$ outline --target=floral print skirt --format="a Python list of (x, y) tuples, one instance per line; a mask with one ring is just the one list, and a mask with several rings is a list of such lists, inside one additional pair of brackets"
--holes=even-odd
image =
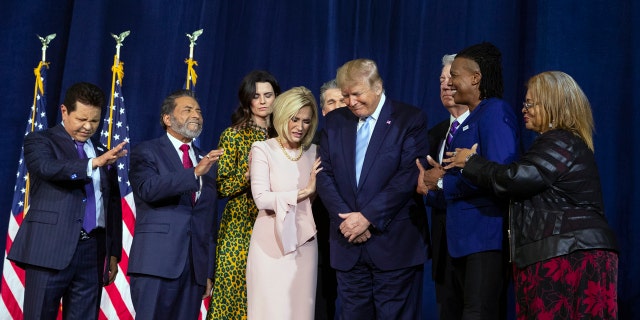
[(540, 320), (551, 319), (617, 319), (618, 304), (617, 299), (618, 256), (615, 252), (603, 250), (584, 250), (553, 258), (533, 264), (521, 269), (514, 266), (514, 273), (517, 319), (536, 319)]

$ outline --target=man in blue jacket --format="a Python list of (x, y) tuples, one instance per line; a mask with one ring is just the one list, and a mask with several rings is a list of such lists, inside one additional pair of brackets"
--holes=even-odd
[[(502, 223), (508, 212), (508, 202), (478, 188), (463, 177), (459, 169), (451, 169), (446, 172), (432, 159), (428, 159), (433, 168), (424, 173), (424, 182), (431, 190), (442, 190), (446, 208), (446, 232), (448, 252), (452, 259), (452, 294), (446, 298), (442, 306), (443, 319), (499, 319), (504, 316), (504, 298), (504, 288), (509, 274), (505, 264), (506, 258), (503, 251), (506, 231)], [(449, 84), (455, 92), (453, 96), (456, 104), (467, 105), (471, 114), (460, 123), (453, 123), (445, 143), (445, 152), (454, 152), (456, 148), (470, 148), (475, 144), (479, 144), (477, 152), (486, 158), (499, 163), (509, 163), (517, 159), (519, 146), (517, 118), (511, 106), (501, 99), (503, 91), (501, 53), (493, 44), (485, 42), (468, 47), (457, 54), (451, 66)]]

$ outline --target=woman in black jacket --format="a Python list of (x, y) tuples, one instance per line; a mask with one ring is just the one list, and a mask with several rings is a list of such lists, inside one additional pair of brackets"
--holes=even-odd
[(599, 176), (593, 152), (593, 118), (588, 100), (574, 79), (565, 73), (551, 70), (537, 75), (528, 80), (526, 98), (522, 109), (526, 128), (540, 133), (529, 150), (516, 162), (506, 165), (491, 162), (476, 154), (477, 144), (470, 149), (455, 149), (444, 162), (449, 163), (445, 168), (460, 167), (464, 177), (477, 186), (491, 189), (494, 193), (511, 199), (509, 220), (510, 254), (513, 263), (516, 298), (516, 311), (518, 319), (613, 319), (617, 318), (617, 289), (618, 257), (615, 237), (606, 220)]

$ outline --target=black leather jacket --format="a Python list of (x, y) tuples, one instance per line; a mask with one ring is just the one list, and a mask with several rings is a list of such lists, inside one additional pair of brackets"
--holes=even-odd
[(512, 261), (520, 268), (534, 263), (580, 250), (591, 249), (618, 250), (616, 239), (605, 218), (600, 181), (594, 155), (581, 138), (566, 130), (550, 130), (540, 135), (520, 160), (508, 165), (500, 165), (477, 156), (472, 156), (466, 164), (462, 174), (477, 185), (490, 188), (498, 195), (511, 198), (509, 223), (510, 251)]

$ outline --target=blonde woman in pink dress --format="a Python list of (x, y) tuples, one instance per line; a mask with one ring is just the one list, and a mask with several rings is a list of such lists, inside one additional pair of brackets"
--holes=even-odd
[(312, 199), (315, 194), (315, 182), (320, 163), (316, 156), (316, 145), (311, 143), (318, 121), (316, 102), (311, 92), (306, 87), (295, 87), (279, 95), (273, 103), (273, 123), (279, 137), (256, 142), (252, 146), (250, 161), (251, 187), (255, 202), (260, 211), (254, 225), (250, 243), (247, 264), (247, 285), (248, 319), (253, 320), (261, 319), (296, 320), (313, 319), (315, 299), (318, 249), (315, 237), (316, 229), (311, 210)]

